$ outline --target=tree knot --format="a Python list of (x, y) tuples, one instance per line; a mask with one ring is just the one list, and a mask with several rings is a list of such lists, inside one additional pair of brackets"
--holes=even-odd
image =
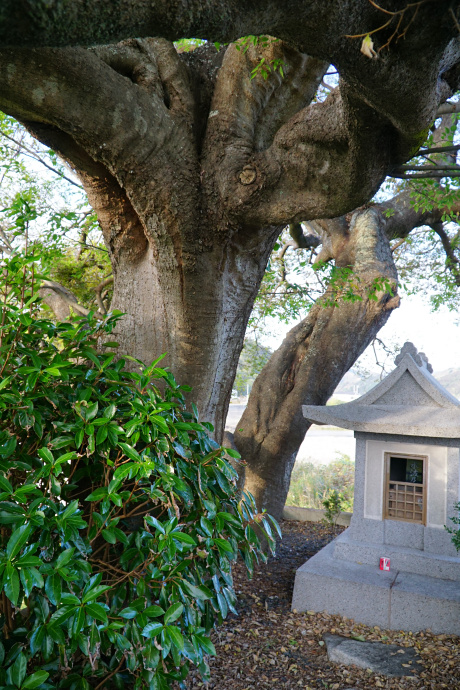
[(255, 180), (257, 176), (257, 172), (255, 168), (249, 165), (245, 165), (239, 175), (239, 180), (241, 184), (246, 185), (252, 184)]

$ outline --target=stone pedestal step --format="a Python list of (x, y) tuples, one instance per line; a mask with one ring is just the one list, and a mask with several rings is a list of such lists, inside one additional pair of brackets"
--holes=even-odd
[(379, 567), (380, 557), (390, 558), (390, 567), (393, 572), (399, 571), (460, 582), (460, 563), (458, 558), (429, 553), (417, 549), (385, 544), (373, 544), (352, 540), (348, 530), (334, 540), (334, 557), (338, 559), (373, 566)]
[(371, 626), (377, 625), (385, 629), (420, 631), (428, 628), (437, 633), (449, 633), (460, 635), (460, 582), (393, 570), (389, 572), (379, 570), (378, 566), (350, 562), (333, 557), (336, 543), (332, 542), (297, 570), (293, 596), (292, 608), (298, 611), (322, 611), (347, 617)]

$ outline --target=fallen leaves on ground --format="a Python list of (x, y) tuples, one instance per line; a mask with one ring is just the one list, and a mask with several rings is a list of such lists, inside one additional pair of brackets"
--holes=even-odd
[[(211, 677), (209, 684), (203, 684), (198, 675), (192, 672), (187, 682), (187, 690), (207, 689), (212, 690), (317, 690), (347, 690), (375, 688), (423, 690), (460, 689), (460, 638), (453, 635), (435, 635), (428, 631), (417, 633), (384, 630), (377, 627), (372, 628), (341, 617), (322, 613), (293, 613), (290, 608), (296, 569), (344, 529), (339, 527), (331, 528), (318, 523), (303, 523), (285, 520), (282, 524), (283, 540), (278, 546), (277, 553), (268, 563), (257, 568), (253, 580), (248, 581), (243, 565), (239, 562), (234, 569), (235, 587), (239, 597), (238, 616), (231, 615), (212, 636), (218, 655), (210, 659)], [(390, 678), (351, 666), (347, 667), (329, 662), (322, 636), (327, 632), (368, 641), (375, 641), (417, 648), (424, 665), (415, 664), (414, 674), (403, 678)]]

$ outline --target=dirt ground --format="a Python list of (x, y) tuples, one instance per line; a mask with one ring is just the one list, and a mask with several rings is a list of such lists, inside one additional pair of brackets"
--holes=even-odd
[[(282, 524), (283, 540), (278, 546), (276, 556), (256, 570), (253, 580), (249, 581), (240, 562), (234, 569), (235, 587), (239, 597), (238, 616), (232, 614), (213, 635), (218, 657), (210, 659), (211, 682), (204, 686), (199, 677), (192, 673), (188, 680), (187, 690), (202, 688), (225, 690), (280, 689), (295, 690), (347, 690), (375, 688), (434, 690), (445, 688), (460, 690), (460, 638), (452, 635), (434, 635), (429, 631), (415, 634), (399, 631), (388, 631), (359, 624), (350, 619), (325, 614), (291, 613), (290, 606), (296, 569), (338, 534), (343, 528), (330, 528), (318, 523), (303, 523), (285, 520)], [(369, 641), (378, 641), (405, 646), (414, 646), (419, 651), (423, 664), (411, 675), (403, 678), (391, 679), (355, 667), (332, 664), (328, 661), (322, 635), (330, 632)]]

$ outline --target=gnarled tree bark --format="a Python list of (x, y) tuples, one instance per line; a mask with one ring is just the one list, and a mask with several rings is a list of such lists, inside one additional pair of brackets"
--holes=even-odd
[[(170, 367), (181, 382), (190, 384), (202, 416), (214, 423), (220, 441), (245, 326), (272, 247), (284, 224), (341, 216), (369, 200), (388, 173), (416, 152), (440, 104), (458, 86), (460, 54), (451, 1), (421, 2), (416, 15), (404, 3), (405, 40), (394, 41), (373, 60), (360, 53), (360, 38), (349, 38), (380, 27), (383, 13), (367, 0), (333, 0), (326, 9), (323, 0), (269, 0), (253, 3), (190, 0), (178, 3), (100, 0), (92, 3), (37, 0), (18, 4), (5, 1), (0, 12), (0, 108), (23, 122), (32, 134), (59, 152), (76, 171), (97, 214), (113, 266), (114, 292), (112, 307), (126, 312), (116, 335), (123, 351), (149, 362), (166, 350)], [(249, 33), (265, 33), (283, 39), (239, 50), (233, 45), (218, 51), (210, 44), (187, 54), (178, 54), (170, 40), (190, 35), (228, 41)], [(360, 244), (358, 237), (365, 233), (360, 222), (340, 238), (348, 261), (370, 276), (386, 263), (364, 248), (376, 246), (372, 233)], [(320, 311), (311, 323), (311, 342), (340, 325), (340, 308)], [(313, 102), (317, 87), (331, 60), (340, 71), (340, 85), (322, 102)], [(261, 59), (282, 61), (284, 78), (276, 71), (250, 78)], [(366, 318), (378, 325), (384, 317), (367, 305), (357, 309), (365, 342)], [(376, 49), (383, 46), (394, 30), (391, 25), (373, 35)], [(336, 371), (344, 371), (353, 354), (340, 366), (332, 352), (325, 360)], [(323, 390), (329, 390), (335, 374), (324, 374)], [(295, 372), (300, 360), (293, 351), (290, 356)], [(313, 372), (306, 377), (313, 386), (319, 384)], [(127, 40), (114, 45), (97, 45), (123, 38)]]
[[(345, 218), (320, 223), (328, 241), (322, 259), (334, 258), (336, 265), (352, 268), (356, 301), (344, 301), (340, 286), (331, 285), (311, 310), (306, 318), (291, 330), (255, 381), (246, 409), (236, 428), (234, 439), (237, 448), (247, 463), (245, 488), (255, 496), (258, 505), (277, 517), (281, 517), (289, 487), (290, 478), (297, 451), (310, 425), (302, 414), (302, 404), (324, 405), (345, 373), (354, 363), (387, 320), (392, 310), (400, 304), (396, 293), (397, 275), (385, 229), (384, 219), (377, 209), (370, 208), (354, 213), (349, 224)], [(390, 285), (392, 290), (381, 289), (384, 284)]]

